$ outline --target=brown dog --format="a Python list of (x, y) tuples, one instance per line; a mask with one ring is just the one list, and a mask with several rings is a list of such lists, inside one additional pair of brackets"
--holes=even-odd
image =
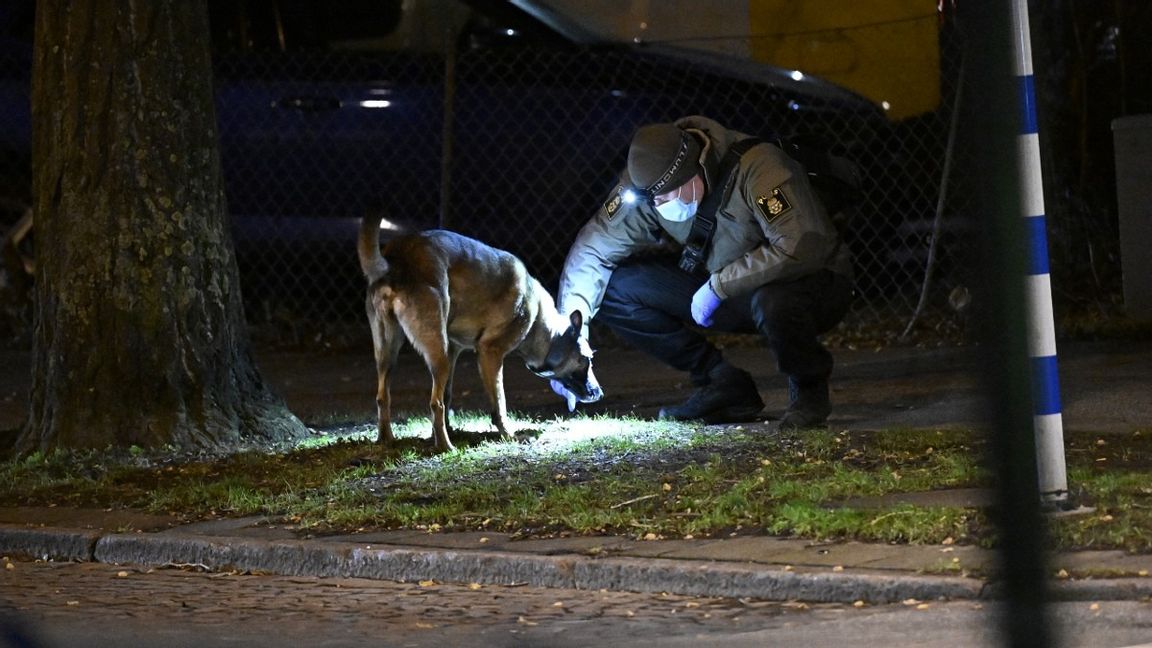
[(456, 360), (463, 349), (475, 349), (482, 381), (490, 403), (493, 423), (505, 439), (513, 438), (508, 430), (502, 374), (503, 359), (516, 350), (533, 373), (558, 381), (581, 402), (595, 402), (603, 396), (591, 368), (591, 348), (581, 334), (583, 323), (579, 310), (568, 319), (557, 312), (553, 298), (514, 255), (450, 231), (433, 230), (390, 240), (381, 251), (379, 240), (380, 217), (362, 220), (358, 246), (361, 268), (368, 281), (366, 307), (373, 338), (378, 377), (378, 443), (392, 444), (389, 386), (392, 368), (405, 339), (422, 355), (433, 377), (430, 405), (433, 424), (433, 441), (438, 452), (452, 450), (447, 417)]

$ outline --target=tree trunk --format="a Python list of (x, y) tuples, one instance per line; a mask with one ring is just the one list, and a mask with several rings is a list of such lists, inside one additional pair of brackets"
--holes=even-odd
[(308, 431), (267, 388), (254, 364), (245, 326), (219, 162), (209, 46), (209, 28), (205, 0), (40, 0), (37, 6), (32, 98), (34, 202), (37, 234), (36, 326), (34, 333), (30, 413), (17, 450), (120, 447), (235, 448), (300, 437)]

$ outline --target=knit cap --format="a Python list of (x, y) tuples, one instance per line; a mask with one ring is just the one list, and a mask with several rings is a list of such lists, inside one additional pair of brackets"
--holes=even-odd
[(698, 161), (702, 147), (694, 136), (671, 123), (647, 125), (638, 129), (633, 138), (629, 149), (627, 166), (630, 177), (635, 184), (652, 195), (660, 195), (680, 187), (700, 172)]

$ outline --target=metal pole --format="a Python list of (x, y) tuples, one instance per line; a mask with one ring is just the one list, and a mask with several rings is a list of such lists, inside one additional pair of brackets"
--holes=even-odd
[(1058, 505), (1067, 501), (1068, 493), (1060, 395), (1052, 305), (1049, 260), (1046, 237), (1046, 221), (1041, 169), (1027, 0), (1013, 0), (1012, 16), (1014, 73), (1018, 82), (1020, 114), (1020, 132), (1017, 139), (1022, 213), (1026, 226), (1029, 259), (1026, 282), (1029, 356), (1031, 360), (1033, 423), (1036, 447), (1039, 494), (1042, 501), (1050, 505)]
[(441, 229), (452, 229), (454, 224), (451, 218), (451, 199), (452, 169), (454, 162), (454, 141), (457, 58), (456, 33), (450, 28), (445, 28), (445, 69), (442, 133), (442, 150), (439, 217), (437, 226)]
[(1020, 217), (1024, 195), (1037, 192), (1025, 188), (1025, 167), (1038, 172), (1038, 164), (1026, 164), (1019, 153), (1022, 132), (1036, 132), (1019, 118), (1020, 83), (1013, 72), (1014, 46), (1021, 32), (1013, 30), (1013, 3), (977, 0), (958, 4), (965, 26), (965, 63), (972, 87), (981, 88), (981, 101), (966, 101), (962, 126), (965, 136), (958, 140), (971, 146), (970, 173), (974, 198), (979, 201), (979, 250), (976, 310), (981, 334), (980, 363), (989, 415), (988, 458), (996, 479), (996, 504), (989, 512), (998, 525), (999, 583), (1003, 589), (1003, 609), (996, 615), (1002, 626), (1003, 646), (1044, 648), (1050, 645), (1052, 630), (1046, 609), (1047, 593), (1045, 525), (1038, 486), (1036, 434), (1032, 403), (1030, 347), (1033, 334), (1025, 280), (1029, 266), (1025, 220)]
[(941, 234), (943, 217), (946, 203), (954, 156), (955, 144), (964, 84), (964, 64), (961, 63), (953, 105), (951, 120), (945, 151), (944, 165), (941, 175), (941, 182), (936, 209), (920, 297), (913, 314), (900, 337), (901, 340), (907, 338), (927, 304), (933, 275), (936, 263), (936, 255)]

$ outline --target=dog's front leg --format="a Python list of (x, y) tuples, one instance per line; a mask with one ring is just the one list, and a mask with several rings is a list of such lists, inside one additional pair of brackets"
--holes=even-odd
[(491, 346), (482, 346), (478, 350), (478, 365), (483, 383), (491, 408), (491, 421), (505, 440), (511, 440), (515, 437), (509, 432), (508, 427), (506, 409), (506, 400), (503, 383), (502, 367), (505, 354), (502, 348)]

